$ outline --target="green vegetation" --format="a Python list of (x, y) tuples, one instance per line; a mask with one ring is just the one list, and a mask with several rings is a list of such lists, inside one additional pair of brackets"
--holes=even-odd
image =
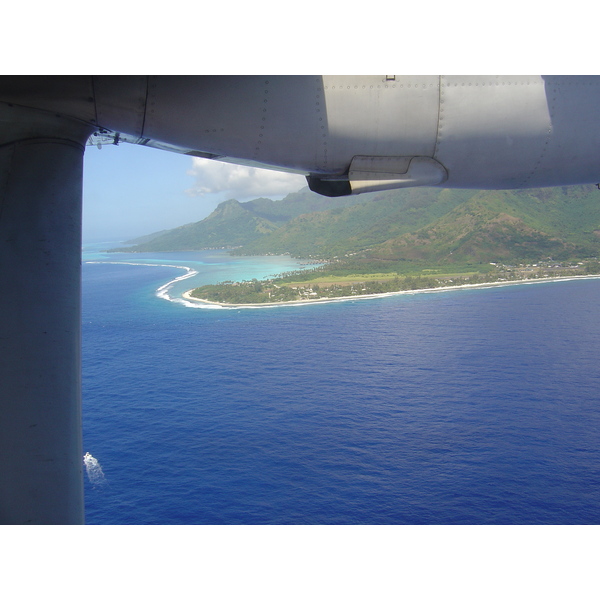
[[(200, 250), (212, 248), (235, 248), (241, 246), (248, 246), (262, 238), (268, 236), (299, 215), (331, 209), (342, 209), (363, 202), (369, 198), (360, 197), (326, 198), (306, 189), (289, 195), (281, 201), (276, 201), (266, 198), (260, 198), (247, 202), (241, 203), (234, 199), (221, 203), (211, 215), (201, 221), (189, 224), (158, 234), (153, 234), (131, 241), (134, 245), (126, 251), (132, 252), (154, 252)], [(123, 248), (111, 250), (115, 252), (122, 252)]]
[(416, 230), (441, 217), (476, 193), (472, 190), (441, 190), (434, 188), (412, 188), (414, 189), (395, 190), (361, 196), (362, 202), (353, 206), (319, 211), (301, 215), (292, 219), (267, 236), (261, 237), (236, 250), (234, 254), (254, 254), (259, 255), (288, 253), (294, 256), (332, 259), (365, 250), (388, 240)]
[[(540, 189), (488, 191), (429, 188), (402, 189), (340, 198), (324, 198), (305, 189), (276, 202), (263, 197), (242, 204), (233, 199), (223, 203), (206, 219), (159, 234), (153, 234), (127, 251), (171, 251), (228, 248), (235, 254), (252, 255), (285, 254), (326, 263), (319, 268), (296, 272), (272, 282), (228, 283), (203, 288), (194, 295), (217, 301), (240, 303), (270, 302), (337, 294), (379, 293), (411, 288), (416, 279), (419, 286), (434, 287), (448, 283), (508, 279), (521, 268), (520, 276), (549, 276), (561, 269), (596, 272), (600, 253), (600, 191), (592, 185)], [(540, 263), (548, 272), (538, 273)], [(500, 274), (497, 264), (504, 265)], [(321, 288), (316, 294), (314, 284)]]
[(284, 302), (296, 300), (298, 296), (295, 290), (290, 287), (284, 286), (278, 286), (271, 281), (267, 282), (262, 282), (255, 279), (254, 280), (245, 282), (225, 282), (214, 285), (208, 285), (197, 288), (191, 292), (192, 297), (215, 302), (233, 304), (257, 304), (273, 302)]
[(597, 260), (575, 264), (561, 265), (554, 263), (512, 266), (502, 265), (490, 265), (491, 269), (484, 269), (480, 272), (469, 272), (432, 274), (433, 269), (425, 269), (422, 274), (408, 275), (373, 273), (367, 277), (352, 275), (342, 277), (319, 275), (315, 271), (311, 280), (296, 281), (298, 273), (265, 281), (224, 282), (214, 285), (207, 285), (192, 290), (191, 297), (207, 301), (229, 304), (259, 304), (289, 302), (311, 301), (381, 294), (397, 292), (452, 287), (464, 285), (481, 285), (493, 283), (529, 280), (540, 280), (552, 277), (581, 276), (600, 273), (600, 264)]
[(495, 191), (457, 190), (434, 188), (401, 189), (341, 198), (324, 198), (305, 189), (276, 202), (263, 197), (243, 204), (233, 199), (223, 203), (206, 219), (153, 236), (128, 250), (137, 252), (197, 250), (209, 248), (231, 248), (235, 254), (255, 255), (280, 254), (351, 263), (351, 268), (365, 273), (373, 262), (395, 264), (388, 269), (404, 271), (400, 263), (413, 263), (433, 265), (542, 260), (548, 256), (560, 261), (597, 256), (600, 239), (600, 194), (594, 185), (572, 187)]

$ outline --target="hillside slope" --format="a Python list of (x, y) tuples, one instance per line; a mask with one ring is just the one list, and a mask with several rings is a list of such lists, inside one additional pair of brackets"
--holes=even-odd
[(241, 203), (234, 199), (223, 202), (207, 217), (201, 221), (185, 225), (165, 232), (160, 235), (152, 234), (142, 243), (135, 244), (127, 250), (135, 252), (179, 251), (198, 250), (209, 248), (228, 248), (244, 246), (274, 231), (298, 215), (333, 208), (342, 208), (365, 201), (364, 197), (325, 198), (305, 188), (298, 192), (290, 194), (280, 201), (276, 201), (266, 198), (260, 198), (247, 202)]
[(503, 261), (533, 261), (549, 258), (564, 260), (598, 255), (600, 251), (600, 196), (595, 188), (571, 187), (513, 191), (482, 191), (429, 225), (372, 247), (369, 253), (370, 259), (420, 261), (441, 263), (453, 263)]
[(395, 261), (427, 263), (482, 263), (500, 261), (534, 261), (551, 257), (557, 260), (600, 256), (600, 193), (594, 185), (571, 187), (496, 191), (454, 190), (438, 188), (412, 188), (341, 198), (324, 198), (305, 189), (276, 202), (263, 197), (243, 204), (233, 199), (220, 204), (210, 216), (201, 221), (171, 230), (130, 248), (131, 251), (180, 251), (220, 247), (235, 248), (235, 254), (290, 254), (294, 256), (349, 260), (357, 265), (379, 261), (388, 264)]

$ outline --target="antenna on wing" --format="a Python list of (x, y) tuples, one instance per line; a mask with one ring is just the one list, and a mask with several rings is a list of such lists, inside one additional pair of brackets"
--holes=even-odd
[(120, 141), (120, 132), (112, 132), (104, 129), (100, 129), (92, 134), (88, 140), (85, 146), (95, 146), (101, 150), (103, 145), (118, 145)]

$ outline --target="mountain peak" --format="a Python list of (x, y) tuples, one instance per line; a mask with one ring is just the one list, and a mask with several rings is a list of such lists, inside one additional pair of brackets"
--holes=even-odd
[(600, 204), (596, 188), (592, 186), (573, 186), (566, 188), (488, 191), (433, 188), (403, 189), (348, 197), (325, 198), (305, 189), (294, 193), (279, 201), (261, 198), (242, 203), (234, 199), (223, 202), (204, 220), (169, 231), (131, 249), (135, 251), (178, 251), (220, 247), (237, 248), (236, 254), (289, 254), (303, 257), (334, 258), (354, 256), (386, 261), (425, 261), (431, 263), (485, 262), (497, 260), (536, 259), (549, 256), (566, 257), (599, 256)]

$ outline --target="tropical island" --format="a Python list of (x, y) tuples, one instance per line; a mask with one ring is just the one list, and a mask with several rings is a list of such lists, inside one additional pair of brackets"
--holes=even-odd
[(368, 278), (358, 276), (338, 277), (319, 277), (305, 282), (295, 281), (293, 275), (276, 279), (256, 280), (237, 282), (229, 281), (199, 287), (184, 293), (184, 299), (230, 306), (269, 305), (288, 303), (298, 303), (366, 297), (402, 292), (431, 290), (467, 286), (471, 287), (522, 282), (547, 281), (563, 278), (584, 277), (600, 274), (600, 264), (596, 260), (580, 262), (576, 264), (506, 265), (494, 265), (495, 269), (487, 274), (472, 273), (428, 275), (382, 276), (384, 274), (370, 274)]
[(243, 203), (229, 199), (202, 221), (130, 241), (128, 252), (199, 250), (213, 248), (226, 248), (234, 255), (290, 255), (316, 265), (262, 281), (224, 282), (199, 287), (186, 293), (187, 299), (233, 305), (293, 303), (377, 295), (405, 291), (594, 275), (600, 273), (600, 191), (594, 186), (565, 187), (521, 190), (486, 191), (431, 188), (402, 189), (340, 198), (326, 198), (304, 189), (278, 201), (262, 198)]

